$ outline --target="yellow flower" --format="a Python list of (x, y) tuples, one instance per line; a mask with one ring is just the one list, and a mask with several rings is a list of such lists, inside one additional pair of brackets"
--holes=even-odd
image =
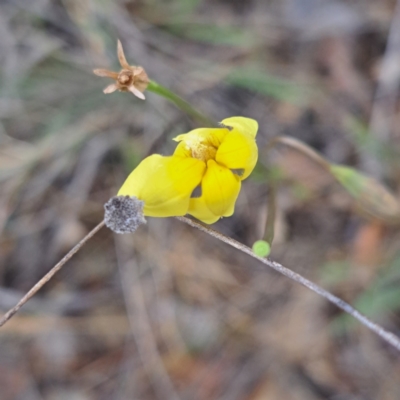
[(210, 224), (215, 222), (222, 217), (231, 216), (241, 187), (241, 181), (249, 176), (257, 161), (258, 151), (255, 139), (259, 124), (254, 120), (242, 117), (232, 117), (221, 121), (221, 128), (199, 128), (188, 133), (177, 136), (174, 140), (179, 143), (173, 155), (168, 157), (155, 154), (144, 159), (130, 175), (121, 188), (118, 195), (133, 196), (144, 202), (144, 215), (157, 217), (178, 216), (189, 214), (206, 223)]

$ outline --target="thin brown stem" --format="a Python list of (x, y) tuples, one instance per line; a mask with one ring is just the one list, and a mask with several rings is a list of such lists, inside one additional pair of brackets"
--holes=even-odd
[(295, 272), (274, 261), (255, 255), (250, 248), (239, 242), (193, 220), (185, 217), (175, 217), (180, 221), (185, 223), (192, 227), (196, 228), (225, 243), (237, 249), (259, 261), (278, 272), (296, 282), (308, 288), (317, 294), (323, 297), (356, 319), (369, 329), (374, 332), (384, 340), (400, 351), (400, 338), (375, 323), (355, 309), (351, 305)]
[[(349, 304), (319, 286), (301, 275), (289, 269), (274, 261), (255, 255), (251, 249), (243, 244), (195, 221), (189, 218), (183, 217), (175, 217), (180, 221), (200, 230), (221, 241), (243, 252), (292, 280), (308, 288), (317, 294), (323, 297), (353, 317), (388, 343), (400, 351), (400, 338), (380, 326), (355, 309)], [(69, 261), (83, 246), (89, 240), (105, 225), (103, 220), (90, 232), (53, 267), (42, 279), (38, 281), (24, 297), (18, 302), (16, 306), (9, 310), (0, 320), (0, 327), (2, 326), (17, 313), (20, 308), (31, 298)]]
[(69, 251), (52, 269), (31, 288), (21, 299), (18, 303), (5, 314), (0, 320), (0, 327), (2, 326), (16, 314), (22, 306), (34, 296), (55, 274), (81, 249), (104, 225), (104, 221), (102, 221)]
[(273, 148), (278, 144), (282, 144), (286, 146), (290, 147), (301, 153), (305, 155), (319, 165), (324, 169), (330, 172), (331, 164), (326, 160), (317, 152), (313, 149), (302, 142), (294, 138), (287, 136), (277, 136), (270, 140), (265, 148), (267, 152)]

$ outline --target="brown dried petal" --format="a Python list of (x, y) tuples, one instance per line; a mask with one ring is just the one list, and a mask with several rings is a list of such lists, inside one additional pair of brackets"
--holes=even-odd
[(139, 80), (148, 84), (149, 80), (148, 76), (143, 67), (134, 67), (134, 71), (133, 71), (135, 79)]
[(118, 40), (117, 45), (117, 53), (119, 61), (123, 69), (130, 69), (130, 65), (128, 63), (124, 54), (124, 51), (121, 43), (120, 40)]
[(136, 69), (134, 72), (134, 84), (137, 89), (143, 92), (145, 91), (149, 83), (149, 79), (145, 71), (142, 67), (136, 67)]
[(132, 85), (133, 86), (129, 86), (128, 90), (132, 93), (137, 97), (143, 100), (145, 100), (145, 97), (143, 93), (134, 86)]
[(118, 73), (109, 70), (103, 69), (94, 69), (93, 72), (96, 75), (102, 77), (108, 77), (113, 79), (117, 79), (118, 75)]
[(115, 92), (118, 88), (117, 84), (110, 84), (110, 85), (106, 87), (103, 91), (105, 94), (109, 94)]
[(138, 67), (133, 67), (133, 75), (136, 77), (140, 78), (140, 75), (144, 73), (146, 76), (147, 78), (147, 74), (145, 74), (143, 67), (137, 66)]

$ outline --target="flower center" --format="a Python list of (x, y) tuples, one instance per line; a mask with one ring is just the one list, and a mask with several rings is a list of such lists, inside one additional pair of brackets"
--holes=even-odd
[(215, 159), (216, 154), (217, 150), (215, 147), (207, 143), (205, 143), (201, 140), (193, 138), (186, 140), (187, 149), (188, 148), (191, 152), (191, 156), (194, 158), (198, 159), (207, 163), (207, 161), (211, 159)]
[(132, 79), (132, 72), (128, 70), (122, 70), (119, 74), (117, 78), (118, 82), (122, 85), (126, 85), (127, 86), (131, 83)]

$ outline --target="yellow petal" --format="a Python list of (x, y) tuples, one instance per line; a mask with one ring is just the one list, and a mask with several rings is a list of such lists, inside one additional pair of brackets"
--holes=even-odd
[(213, 160), (209, 160), (207, 163), (207, 169), (202, 181), (202, 194), (201, 198), (203, 198), (206, 205), (215, 216), (219, 216), (232, 215), (235, 202), (239, 193), (241, 185), (239, 177), (235, 175), (228, 169), (220, 165)]
[(244, 117), (229, 117), (231, 118), (224, 119), (221, 123), (222, 125), (233, 128), (241, 132), (249, 135), (255, 139), (258, 129), (258, 123), (256, 120)]
[(144, 159), (138, 166), (129, 176), (117, 194), (122, 195), (135, 196), (139, 199), (145, 201), (144, 210), (146, 216), (162, 217), (183, 215), (187, 213), (191, 194), (195, 187), (199, 185), (206, 167), (202, 161), (193, 158), (169, 157), (165, 157), (158, 155), (153, 155)]
[(219, 220), (220, 216), (217, 216), (210, 211), (205, 202), (203, 197), (199, 197), (201, 198), (191, 198), (190, 200), (188, 213), (190, 214), (201, 221), (207, 224), (212, 224)]
[(184, 141), (189, 143), (194, 141), (195, 142), (200, 142), (217, 148), (222, 142), (224, 138), (229, 131), (228, 129), (224, 128), (199, 128), (189, 132), (185, 134), (178, 135), (177, 137), (173, 138), (173, 140), (179, 142)]
[[(212, 224), (216, 222), (220, 219), (221, 215), (215, 215), (207, 206), (203, 196), (199, 198), (191, 198), (190, 200), (188, 213), (203, 222), (207, 224)], [(226, 211), (222, 216), (228, 217), (234, 214), (235, 201), (232, 201)]]
[(226, 136), (217, 151), (215, 159), (220, 164), (229, 169), (243, 171), (243, 173), (239, 174), (241, 180), (247, 178), (255, 167), (258, 157), (258, 149), (254, 137), (248, 133), (241, 131), (240, 132), (235, 126)]
[(219, 165), (215, 161), (211, 160), (207, 162), (207, 171), (202, 181), (202, 195), (198, 198), (191, 198), (190, 201), (188, 213), (205, 223), (210, 224), (215, 223), (221, 216), (231, 216), (234, 211), (235, 202), (239, 193), (241, 185), (239, 178), (234, 175), (231, 171)]

